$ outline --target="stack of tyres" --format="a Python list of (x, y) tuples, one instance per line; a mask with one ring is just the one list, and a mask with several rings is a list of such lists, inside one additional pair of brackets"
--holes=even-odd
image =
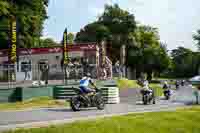
[(120, 102), (119, 92), (119, 88), (117, 87), (104, 87), (100, 88), (102, 89), (103, 96), (106, 103), (109, 104), (116, 104)]

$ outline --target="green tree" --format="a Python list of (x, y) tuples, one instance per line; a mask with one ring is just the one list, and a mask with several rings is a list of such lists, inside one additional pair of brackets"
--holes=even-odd
[(130, 39), (130, 34), (135, 31), (136, 25), (135, 19), (134, 15), (129, 13), (129, 12), (122, 9), (116, 4), (114, 5), (105, 5), (105, 9), (103, 14), (100, 16), (96, 22), (91, 23), (87, 25), (77, 33), (75, 41), (78, 42), (101, 42), (102, 40), (106, 40), (112, 54), (110, 54), (111, 60), (114, 62), (119, 59), (120, 54), (119, 51), (120, 47), (125, 44), (126, 45), (128, 45), (131, 38)]
[(136, 70), (137, 68), (137, 77), (141, 75), (143, 73), (147, 73), (147, 77), (150, 81), (152, 78), (152, 73), (155, 72), (161, 73), (164, 70), (168, 67), (169, 63), (169, 58), (167, 54), (166, 46), (161, 44), (159, 41), (159, 36), (158, 29), (150, 26), (144, 25), (138, 25), (135, 31), (135, 32), (132, 33), (132, 39), (129, 39), (131, 43), (129, 44), (127, 61), (128, 65), (134, 67)]
[[(3, 25), (3, 27), (8, 27), (11, 16), (15, 16), (17, 20), (18, 24), (18, 30), (19, 28), (18, 37), (18, 45), (19, 43), (20, 47), (24, 47), (28, 48), (33, 46), (35, 38), (40, 38), (43, 27), (44, 20), (47, 19), (47, 14), (46, 10), (48, 5), (48, 0), (30, 0), (32, 1), (24, 0), (19, 0), (15, 1), (11, 0), (2, 0), (0, 3), (0, 25)], [(8, 31), (5, 31), (0, 29), (0, 41), (5, 43), (0, 46), (1, 49), (6, 47), (7, 49), (8, 47)], [(6, 25), (5, 23), (6, 21)]]
[(91, 23), (87, 25), (77, 33), (75, 41), (78, 42), (101, 42), (102, 40), (106, 40), (108, 45), (111, 59), (114, 62), (118, 60), (120, 55), (119, 50), (122, 45), (126, 45), (127, 53), (126, 61), (126, 65), (131, 67), (137, 69), (138, 73), (147, 73), (150, 80), (151, 76), (154, 71), (161, 72), (168, 67), (170, 61), (168, 56), (166, 48), (160, 44), (159, 40), (159, 36), (158, 29), (147, 25), (136, 25), (135, 19), (134, 15), (129, 13), (129, 12), (122, 9), (116, 4), (114, 5), (105, 5), (105, 9), (103, 13), (96, 22)]
[(159, 74), (156, 76), (160, 76), (160, 73), (164, 72), (164, 71), (169, 69), (171, 61), (170, 57), (168, 55), (167, 50), (168, 52), (166, 44), (160, 43), (160, 45), (154, 56), (155, 60), (154, 61), (154, 68), (153, 68), (156, 73)]
[(70, 32), (70, 34), (69, 32), (67, 37), (68, 39), (68, 43), (73, 44), (74, 40), (74, 34)]
[(36, 46), (37, 47), (54, 47), (59, 45), (51, 38), (46, 38), (44, 39), (40, 39), (40, 45)]
[(99, 19), (98, 21), (102, 23), (106, 26), (107, 26), (111, 34), (110, 37), (111, 40), (114, 48), (116, 45), (120, 46), (123, 44), (127, 45), (128, 43), (129, 38), (129, 34), (135, 31), (136, 27), (136, 24), (134, 15), (129, 13), (128, 11), (122, 9), (116, 4), (112, 6), (109, 5), (105, 5), (105, 9), (103, 15), (99, 17)]
[(9, 12), (9, 7), (10, 9), (9, 3), (6, 1), (2, 1), (4, 0), (0, 1), (0, 16), (8, 16)]
[(196, 45), (200, 51), (200, 30), (197, 30), (197, 33), (193, 35), (193, 39), (197, 42)]
[(171, 53), (174, 65), (173, 72), (174, 75), (178, 77), (190, 77), (198, 74), (198, 70), (200, 65), (200, 62), (199, 57), (200, 57), (198, 52), (194, 52), (189, 49), (183, 47), (179, 47), (176, 49), (172, 50), (172, 53)]
[(108, 39), (109, 35), (111, 34), (108, 28), (109, 27), (104, 26), (102, 23), (98, 22), (95, 22), (91, 23), (85, 26), (81, 31), (77, 33), (75, 41), (78, 42), (96, 42), (100, 43), (103, 39)]

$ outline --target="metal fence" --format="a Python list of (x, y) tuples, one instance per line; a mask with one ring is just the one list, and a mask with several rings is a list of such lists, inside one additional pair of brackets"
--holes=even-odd
[[(91, 65), (82, 65), (70, 64), (66, 67), (62, 67), (61, 65), (57, 64), (51, 64), (47, 65), (43, 64), (33, 64), (25, 63), (27, 64), (13, 65), (8, 64), (0, 65), (0, 88), (6, 89), (7, 88), (14, 88), (18, 86), (25, 87), (23, 86), (43, 85), (47, 85), (45, 84), (52, 85), (62, 85), (66, 83), (67, 80), (69, 84), (70, 83), (78, 84), (79, 80), (84, 76), (84, 73), (90, 73), (93, 79), (98, 79), (99, 75), (101, 77), (102, 73), (104, 73), (103, 69), (99, 69), (96, 65), (89, 64)], [(111, 70), (112, 68), (112, 72), (107, 71), (106, 74), (111, 74), (113, 75), (109, 77), (119, 77), (121, 76), (121, 72), (119, 67), (113, 66), (109, 66), (112, 67), (108, 70)], [(16, 75), (16, 77), (12, 77), (12, 75)], [(108, 78), (104, 74), (105, 78), (104, 79)]]

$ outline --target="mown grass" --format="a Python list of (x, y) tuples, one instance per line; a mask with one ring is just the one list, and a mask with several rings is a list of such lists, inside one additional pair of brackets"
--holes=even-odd
[[(120, 78), (122, 79), (113, 79), (116, 81), (117, 85), (117, 86), (120, 90), (127, 89), (138, 89), (142, 88), (137, 82), (137, 80), (129, 80), (125, 78)], [(154, 89), (156, 97), (157, 96), (162, 96), (163, 92), (162, 85), (159, 83), (150, 83), (150, 88)], [(96, 85), (99, 86), (103, 86), (103, 83), (105, 82), (101, 81), (96, 81)]]
[(153, 80), (173, 80), (173, 78), (169, 78), (159, 77), (154, 77)]
[(174, 81), (169, 81), (168, 84), (171, 85), (175, 85), (176, 82), (173, 80)]
[[(136, 80), (129, 80), (124, 78), (122, 79), (118, 79), (117, 82), (118, 86), (121, 90), (124, 89), (137, 89), (142, 88), (139, 84), (138, 85)], [(150, 83), (149, 87), (150, 85), (150, 89), (151, 88), (155, 91), (155, 95), (157, 96), (161, 96), (163, 95), (163, 91), (162, 87), (160, 83)]]
[(109, 118), (97, 119), (98, 120), (83, 121), (75, 122), (71, 124), (67, 124), (54, 126), (50, 126), (46, 128), (25, 129), (21, 129), (13, 131), (8, 131), (3, 133), (148, 133), (199, 133), (200, 131), (200, 123), (199, 125), (200, 117), (199, 113), (200, 111), (200, 107), (192, 107), (194, 108), (186, 109), (178, 109), (177, 111), (171, 112), (156, 112), (152, 113), (134, 114), (123, 116)]
[(41, 98), (36, 98), (24, 101), (24, 102), (8, 103), (6, 103), (0, 104), (0, 111), (16, 110), (22, 110), (31, 108), (32, 110), (32, 108), (47, 107), (51, 107), (64, 106), (68, 106), (68, 103), (67, 102), (63, 102), (57, 101), (49, 97), (39, 97)]
[[(115, 78), (112, 80), (116, 82), (116, 86), (120, 89), (127, 89), (134, 88), (138, 88), (141, 86), (138, 85), (136, 80), (129, 80), (125, 78), (117, 79), (119, 78)], [(104, 86), (106, 81), (97, 80), (95, 83), (97, 86)]]
[(117, 86), (121, 89), (126, 89), (135, 88), (133, 89), (137, 88), (140, 88), (140, 86), (138, 85), (136, 80), (130, 80), (123, 78), (122, 79), (118, 79), (117, 82)]
[(163, 90), (161, 84), (153, 83), (152, 83), (149, 85), (151, 89), (152, 88), (154, 90), (155, 94), (155, 96), (162, 96), (163, 94)]
[[(121, 79), (120, 79), (116, 82), (118, 83), (118, 87), (121, 89), (128, 89), (126, 88), (131, 89), (129, 88), (137, 89), (142, 87), (138, 84), (137, 85), (137, 81), (135, 80)], [(149, 87), (150, 85), (150, 89), (151, 88), (155, 91), (155, 95), (158, 96), (162, 96), (163, 92), (163, 90), (161, 84), (157, 83), (150, 83)]]
[(174, 78), (161, 77), (153, 77), (153, 79), (158, 80), (177, 80), (188, 79), (186, 77), (180, 78), (172, 77)]

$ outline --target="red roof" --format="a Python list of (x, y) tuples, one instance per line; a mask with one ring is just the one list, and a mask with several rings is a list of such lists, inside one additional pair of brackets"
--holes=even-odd
[[(63, 50), (62, 46), (57, 46), (59, 47), (45, 48), (33, 48), (29, 49), (21, 48), (19, 50), (19, 55), (37, 54), (41, 54), (54, 53), (58, 53), (63, 52)], [(67, 45), (68, 50), (70, 51), (68, 52), (77, 51), (96, 51), (96, 43), (82, 43), (84, 44), (79, 44)], [(8, 56), (8, 49), (2, 49), (4, 50), (0, 50), (0, 57), (3, 57)]]

